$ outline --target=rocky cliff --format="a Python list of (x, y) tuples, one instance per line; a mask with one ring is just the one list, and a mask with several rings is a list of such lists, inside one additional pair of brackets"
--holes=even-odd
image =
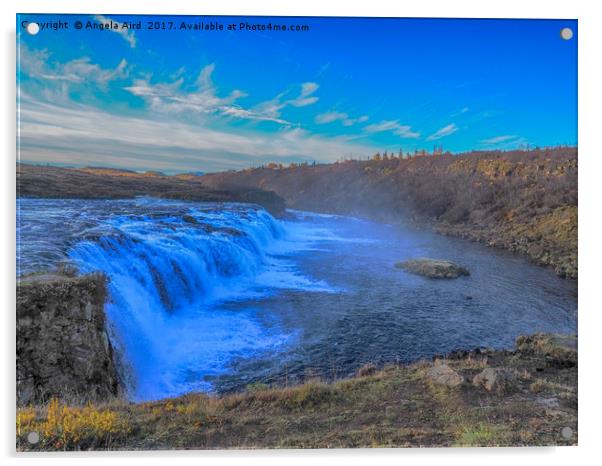
[(212, 189), (255, 188), (274, 192), (286, 200), (287, 206), (295, 209), (357, 216), (385, 222), (410, 221), (429, 226), (440, 233), (461, 237), (528, 255), (536, 263), (554, 268), (558, 275), (577, 279), (577, 170), (577, 147), (557, 147), (520, 151), (488, 151), (457, 154), (420, 155), (403, 158), (377, 155), (371, 160), (349, 160), (332, 164), (301, 165), (295, 164), (285, 168), (268, 166), (240, 171), (209, 174), (200, 177), (203, 184)]
[(51, 274), (35, 274), (18, 278), (17, 294), (17, 403), (21, 405), (44, 402), (53, 397), (70, 400), (87, 401), (99, 400), (118, 394), (118, 379), (112, 356), (113, 352), (106, 333), (104, 307), (106, 292), (105, 276), (96, 274), (79, 277)]

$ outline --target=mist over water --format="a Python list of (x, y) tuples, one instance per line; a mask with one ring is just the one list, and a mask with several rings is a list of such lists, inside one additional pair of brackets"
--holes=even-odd
[[(516, 336), (537, 331), (576, 332), (576, 283), (556, 277), (552, 271), (531, 265), (524, 258), (471, 243), (397, 226), (383, 225), (351, 218), (292, 211), (290, 220), (277, 220), (259, 206), (240, 204), (206, 204), (142, 198), (133, 200), (18, 200), (18, 273), (55, 267), (61, 261), (72, 262), (83, 273), (101, 270), (109, 277), (108, 331), (132, 400), (151, 400), (193, 391), (225, 391), (241, 389), (253, 382), (291, 382), (316, 375), (331, 378), (349, 375), (365, 362), (409, 361), (461, 347), (511, 347)], [(448, 281), (428, 280), (394, 268), (394, 262), (422, 256), (455, 260), (471, 269), (471, 276)]]

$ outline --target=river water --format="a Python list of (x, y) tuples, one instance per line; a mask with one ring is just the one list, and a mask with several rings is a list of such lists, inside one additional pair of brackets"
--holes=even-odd
[[(208, 204), (142, 198), (131, 200), (73, 200), (19, 199), (17, 207), (17, 275), (53, 268), (64, 262), (75, 265), (81, 273), (102, 271), (110, 278), (106, 308), (108, 333), (118, 356), (119, 367), (131, 399), (137, 401), (158, 399), (194, 391), (221, 392), (243, 389), (251, 383), (292, 383), (316, 376), (328, 379), (348, 376), (365, 363), (407, 362), (462, 348), (487, 347), (510, 348), (518, 335), (537, 332), (577, 332), (577, 282), (558, 278), (553, 271), (533, 265), (523, 257), (470, 242), (396, 225), (383, 225), (355, 218), (290, 211), (287, 220), (276, 219), (260, 207), (246, 204)], [(469, 268), (472, 275), (452, 280), (431, 280), (394, 268), (394, 262), (418, 257), (448, 258)]]

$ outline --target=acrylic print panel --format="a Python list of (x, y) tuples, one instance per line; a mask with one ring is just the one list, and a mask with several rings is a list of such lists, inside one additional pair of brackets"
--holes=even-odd
[(578, 29), (576, 20), (155, 16), (22, 14), (17, 16), (18, 153), (17, 176), (17, 450), (79, 450), (576, 445), (577, 441), (577, 214), (576, 57)]

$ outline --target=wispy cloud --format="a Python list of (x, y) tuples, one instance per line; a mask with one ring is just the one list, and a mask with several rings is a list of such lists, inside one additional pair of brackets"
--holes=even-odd
[(232, 105), (238, 99), (247, 95), (244, 92), (236, 89), (223, 97), (217, 96), (217, 89), (211, 80), (215, 67), (213, 63), (202, 68), (196, 79), (194, 90), (188, 92), (183, 90), (184, 78), (181, 77), (172, 82), (151, 84), (148, 79), (138, 79), (130, 86), (124, 88), (129, 92), (144, 99), (155, 112), (176, 114), (186, 112), (206, 114), (213, 113), (230, 114), (234, 116), (238, 108)]
[(431, 141), (440, 139), (444, 137), (446, 137), (453, 134), (458, 131), (459, 128), (453, 123), (441, 128), (433, 134), (427, 137), (427, 141)]
[(320, 77), (326, 73), (331, 66), (331, 62), (328, 62), (323, 65), (322, 65), (318, 71), (316, 76), (319, 77)]
[(233, 105), (231, 106), (223, 106), (220, 110), (223, 115), (241, 119), (253, 120), (260, 121), (269, 121), (277, 123), (283, 125), (292, 125), (292, 123), (284, 119), (257, 112)]
[(137, 117), (113, 114), (89, 106), (72, 103), (63, 105), (41, 101), (24, 93), (21, 98), (19, 125), (21, 140), (19, 157), (23, 161), (60, 163), (78, 166), (91, 165), (101, 165), (144, 170), (153, 169), (171, 172), (194, 170), (213, 171), (231, 168), (238, 169), (247, 167), (251, 164), (273, 161), (287, 162), (303, 160), (312, 161), (319, 153), (319, 161), (334, 161), (343, 156), (362, 156), (375, 152), (375, 147), (354, 143), (344, 137), (321, 137), (300, 128), (286, 128), (271, 134), (237, 130), (218, 130), (168, 117)]
[(528, 144), (527, 139), (521, 136), (517, 135), (502, 135), (484, 139), (479, 143), (486, 148), (489, 149), (497, 148), (498, 149), (510, 149), (515, 148), (521, 145)]
[(285, 93), (280, 94), (273, 99), (261, 103), (251, 108), (245, 108), (235, 102), (248, 94), (238, 89), (223, 97), (218, 96), (217, 87), (213, 84), (212, 76), (215, 69), (215, 64), (209, 64), (200, 71), (192, 91), (183, 91), (184, 78), (180, 77), (172, 82), (151, 84), (148, 79), (139, 79), (125, 89), (135, 95), (145, 99), (153, 110), (158, 112), (175, 114), (187, 112), (202, 114), (214, 114), (220, 116), (261, 121), (269, 121), (284, 125), (292, 124), (281, 117), (281, 110), (288, 106), (301, 107), (315, 103), (318, 99), (314, 94), (318, 88), (317, 84), (312, 82), (302, 83), (300, 92), (296, 97), (289, 99), (284, 99)]
[(318, 83), (312, 82), (307, 82), (302, 84), (300, 93), (298, 97), (290, 100), (286, 102), (287, 105), (291, 105), (297, 107), (302, 107), (316, 103), (318, 101), (318, 97), (314, 96), (313, 95), (319, 87)]
[(467, 106), (464, 107), (457, 111), (452, 113), (451, 116), (451, 117), (455, 117), (468, 113), (470, 110), (471, 109)]
[(128, 74), (127, 67), (127, 61), (124, 59), (121, 60), (115, 69), (102, 69), (99, 65), (92, 63), (89, 57), (85, 57), (66, 63), (62, 68), (62, 76), (55, 76), (55, 79), (65, 79), (77, 82), (95, 82), (104, 86), (109, 82), (118, 79), (126, 78)]
[(420, 133), (412, 130), (411, 126), (405, 125), (400, 124), (398, 120), (384, 120), (378, 123), (365, 126), (364, 131), (368, 133), (376, 133), (381, 132), (390, 131), (394, 134), (403, 138), (420, 138)]
[(503, 136), (498, 136), (486, 139), (481, 141), (482, 144), (489, 145), (493, 145), (509, 141), (518, 138), (518, 136), (514, 135), (501, 135)]
[(337, 121), (341, 121), (344, 126), (351, 126), (357, 123), (361, 123), (366, 121), (370, 118), (366, 115), (355, 118), (350, 117), (346, 112), (331, 111), (320, 114), (315, 117), (314, 121), (319, 124), (324, 124), (331, 123)]
[(33, 51), (23, 44), (20, 48), (19, 53), (19, 60), (21, 71), (35, 80), (59, 83), (73, 84), (98, 85), (104, 87), (111, 81), (125, 78), (129, 75), (128, 64), (126, 60), (122, 59), (116, 67), (112, 69), (106, 69), (97, 64), (91, 62), (90, 57), (83, 57), (63, 63), (51, 60), (49, 53), (45, 50)]
[[(125, 29), (120, 27), (116, 29), (112, 28), (107, 29), (118, 34), (129, 44), (131, 48), (135, 48), (137, 43), (136, 37), (134, 31), (130, 29)], [(109, 23), (111, 20), (114, 23), (119, 23), (119, 22), (111, 19), (102, 15), (95, 15), (94, 18), (97, 21), (104, 24)]]
[(270, 118), (275, 120), (280, 118), (282, 110), (288, 106), (302, 107), (314, 104), (318, 101), (318, 97), (313, 95), (320, 86), (314, 82), (306, 82), (301, 84), (301, 89), (299, 95), (293, 98), (287, 99), (286, 98), (287, 93), (285, 92), (279, 94), (274, 98), (256, 105), (252, 110), (253, 113), (260, 115), (265, 118)]

